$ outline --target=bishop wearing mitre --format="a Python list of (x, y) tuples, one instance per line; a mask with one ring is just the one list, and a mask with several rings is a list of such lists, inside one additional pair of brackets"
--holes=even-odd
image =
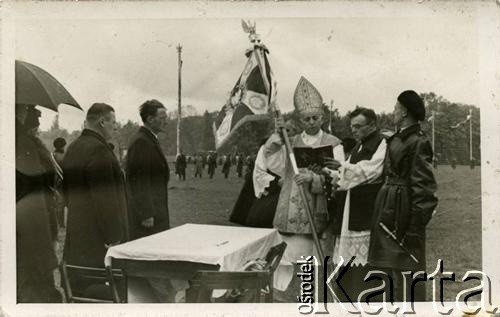
[[(267, 160), (272, 161), (274, 166), (279, 166), (278, 174), (283, 176), (283, 181), (275, 215), (273, 225), (279, 232), (287, 245), (283, 259), (283, 263), (289, 263), (278, 268), (277, 289), (285, 289), (296, 272), (295, 264), (303, 257), (314, 255), (321, 264), (324, 259), (319, 259), (315, 249), (311, 226), (304, 203), (308, 204), (313, 215), (315, 226), (321, 241), (323, 250), (332, 250), (331, 241), (331, 235), (326, 229), (329, 221), (327, 205), (327, 198), (324, 191), (325, 175), (318, 174), (307, 168), (299, 168), (299, 174), (295, 176), (285, 145), (279, 133), (273, 133), (264, 145), (264, 155)], [(318, 90), (305, 78), (301, 77), (294, 93), (294, 107), (300, 118), (300, 127), (302, 132), (290, 139), (291, 146), (295, 148), (333, 146), (333, 157), (338, 161), (344, 161), (344, 151), (339, 139), (321, 129), (325, 119), (323, 100)], [(307, 202), (302, 201), (299, 191), (299, 186), (303, 186)], [(281, 117), (276, 123), (277, 128), (284, 126), (284, 121)], [(296, 299), (297, 294), (291, 294)]]

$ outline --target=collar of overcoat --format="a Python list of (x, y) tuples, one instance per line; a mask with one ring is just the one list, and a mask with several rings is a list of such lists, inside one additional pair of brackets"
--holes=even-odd
[(139, 130), (139, 131), (152, 141), (156, 146), (157, 151), (160, 153), (161, 157), (163, 157), (165, 160), (164, 154), (159, 142), (158, 138), (154, 135), (152, 131), (151, 131), (147, 128), (143, 126), (141, 126)]
[(140, 129), (140, 131), (150, 138), (154, 143), (159, 144), (157, 136), (153, 134), (153, 132), (147, 128), (143, 126), (141, 126)]
[(410, 126), (401, 131), (400, 131), (392, 136), (391, 138), (397, 137), (403, 140), (407, 139), (410, 135), (417, 133), (419, 133), (421, 130), (420, 124), (418, 123), (415, 124)]
[(86, 136), (90, 136), (95, 138), (101, 142), (101, 143), (105, 144), (108, 149), (111, 150), (111, 148), (109, 145), (109, 144), (101, 135), (94, 131), (89, 129), (85, 129), (82, 131), (82, 135)]

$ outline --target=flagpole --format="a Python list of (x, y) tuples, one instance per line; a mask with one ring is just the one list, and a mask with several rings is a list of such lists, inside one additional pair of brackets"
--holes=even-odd
[[(309, 222), (313, 239), (314, 245), (316, 248), (320, 263), (326, 260), (314, 222), (313, 214), (306, 195), (303, 185), (297, 185), (299, 194)], [(256, 50), (262, 50), (263, 56), (266, 54), (266, 50), (264, 46), (260, 44), (260, 39), (256, 31), (255, 22), (253, 25), (242, 20), (242, 26), (244, 31), (249, 34), (250, 43), (252, 43), (258, 65), (261, 70), (261, 75), (264, 75), (265, 67), (260, 59), (260, 56)], [(287, 155), (292, 167), (293, 172), (295, 176), (299, 175), (299, 171), (291, 144), (285, 127), (280, 127), (280, 132), (283, 138)], [(269, 98), (269, 109), (275, 114), (276, 118), (281, 116), (280, 112), (275, 101)], [(271, 88), (269, 85), (265, 85), (267, 93), (269, 94)], [(336, 299), (338, 298), (331, 288), (327, 288), (332, 292), (332, 296)], [(265, 84), (267, 82), (267, 78), (263, 78)], [(274, 91), (270, 92), (274, 94)]]
[[(299, 194), (304, 206), (309, 221), (314, 242), (320, 261), (324, 261), (325, 257), (322, 249), (314, 222), (313, 215), (304, 190), (303, 185), (298, 186)], [(249, 38), (253, 46), (260, 69), (265, 71), (265, 65), (263, 65), (257, 50), (264, 50), (261, 44), (259, 36), (256, 32), (255, 23), (253, 25), (245, 23), (242, 19), (242, 25), (245, 32), (249, 33)], [(294, 175), (298, 175), (299, 171), (297, 166), (295, 157), (288, 135), (285, 128), (281, 126), (280, 131), (283, 137), (288, 156), (293, 170)], [(280, 117), (280, 111), (275, 103), (270, 105), (273, 109), (276, 117)], [(266, 86), (267, 93), (269, 93), (269, 87)], [(265, 83), (267, 81), (263, 78)], [(265, 54), (265, 51), (262, 53)]]
[(329, 120), (329, 133), (333, 134), (332, 129), (332, 116), (333, 106), (334, 102), (332, 98), (330, 103)]
[(436, 113), (433, 109), (432, 114), (432, 147), (433, 155), (432, 160), (434, 164), (435, 158), (435, 127)]
[[(311, 229), (313, 239), (320, 261), (324, 261), (325, 258), (314, 222), (312, 211), (307, 199), (303, 185), (299, 185), (298, 188), (300, 197), (303, 203)], [(280, 132), (283, 137), (285, 143), (285, 147), (295, 176), (299, 175), (299, 171), (297, 166), (295, 156), (285, 127), (281, 127)], [(253, 51), (263, 49), (260, 43), (260, 38), (256, 31), (255, 24), (249, 27), (249, 25), (242, 20), (242, 24), (245, 32), (249, 33), (249, 38), (253, 46)], [(281, 114), (276, 104), (273, 104), (272, 106), (277, 119)], [(258, 64), (261, 70), (265, 69), (265, 68), (258, 54), (256, 54)], [(267, 93), (269, 93), (269, 88), (266, 86)]]
[(470, 141), (469, 139), (470, 151), (470, 161), (472, 165), (473, 156), (472, 153), (472, 111), (473, 110), (469, 109), (469, 121), (470, 131), (469, 135)]
[(182, 62), (181, 55), (182, 51), (182, 47), (179, 43), (177, 47), (178, 57), (178, 106), (177, 127), (177, 136), (176, 136), (177, 143), (176, 152), (178, 156), (180, 153), (180, 136), (181, 114), (181, 76)]

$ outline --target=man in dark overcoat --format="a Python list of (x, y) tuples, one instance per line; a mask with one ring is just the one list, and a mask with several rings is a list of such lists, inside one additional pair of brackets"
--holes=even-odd
[(180, 153), (177, 155), (175, 163), (176, 171), (180, 180), (185, 180), (186, 176), (187, 160), (185, 155), (184, 155), (181, 150)]
[(231, 164), (231, 159), (230, 155), (226, 155), (225, 157), (224, 155), (224, 160), (222, 166), (222, 173), (223, 173), (225, 178), (227, 179), (230, 172)]
[[(384, 183), (377, 196), (374, 215), (368, 260), (369, 264), (382, 269), (390, 274), (394, 282), (394, 288), (393, 292), (395, 301), (410, 301), (410, 295), (414, 296), (414, 301), (425, 301), (425, 284), (420, 282), (416, 283), (415, 292), (411, 292), (411, 280), (407, 280), (405, 284), (402, 272), (407, 271), (417, 272), (426, 269), (425, 254), (425, 236), (426, 226), (430, 220), (438, 201), (435, 195), (437, 186), (433, 171), (432, 160), (433, 156), (431, 144), (421, 128), (419, 122), (425, 120), (425, 109), (423, 101), (416, 92), (409, 90), (403, 92), (398, 96), (394, 111), (394, 119), (399, 129), (397, 133), (389, 138), (383, 171)], [(397, 242), (383, 229), (382, 224), (395, 235)], [(407, 285), (406, 298), (404, 296), (404, 285)], [(399, 242), (403, 244), (404, 248), (400, 247)]]
[(213, 178), (217, 165), (217, 161), (216, 157), (214, 153), (210, 153), (212, 154), (209, 154), (207, 159), (208, 171), (210, 178)]
[(140, 106), (140, 115), (144, 125), (139, 130), (132, 139), (127, 152), (126, 171), (130, 213), (133, 220), (133, 235), (135, 239), (169, 229), (168, 192), (168, 186), (170, 170), (158, 140), (157, 134), (165, 129), (167, 116), (165, 107), (158, 100), (148, 100)]
[[(166, 109), (162, 103), (154, 99), (145, 102), (140, 106), (139, 111), (143, 124), (131, 140), (127, 153), (126, 168), (126, 177), (128, 190), (129, 206), (132, 222), (132, 231), (134, 239), (148, 236), (169, 229), (168, 186), (170, 170), (158, 140), (158, 133), (165, 131), (167, 116)], [(140, 299), (148, 302), (173, 302), (175, 295), (175, 291), (169, 280), (162, 278), (145, 278), (129, 277), (128, 286), (130, 290), (139, 289), (152, 296), (147, 299)], [(176, 160), (176, 168), (178, 175), (182, 176), (181, 166)], [(185, 171), (186, 159), (183, 154), (184, 171)]]
[(86, 116), (86, 127), (78, 138), (69, 146), (63, 162), (64, 180), (64, 191), (68, 207), (67, 230), (64, 257), (65, 261), (70, 264), (95, 267), (104, 267), (104, 258), (108, 247), (129, 240), (126, 192), (124, 177), (118, 161), (108, 144), (116, 128), (115, 113), (112, 107), (103, 103), (95, 103), (89, 109)]

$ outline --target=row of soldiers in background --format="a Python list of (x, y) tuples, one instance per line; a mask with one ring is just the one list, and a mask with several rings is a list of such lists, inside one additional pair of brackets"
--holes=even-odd
[[(210, 152), (206, 154), (191, 155), (185, 156), (182, 152), (177, 156), (174, 164), (176, 173), (179, 179), (185, 180), (187, 166), (190, 164), (194, 165), (194, 177), (202, 178), (203, 172), (208, 164), (208, 169), (207, 171), (210, 178), (213, 178), (217, 165), (222, 166), (221, 172), (227, 178), (230, 173), (230, 170), (232, 166), (236, 165), (236, 173), (239, 178), (243, 177), (244, 166), (248, 168), (253, 165), (256, 155), (247, 155), (246, 157), (241, 153), (233, 155), (226, 155), (218, 156), (216, 152)], [(349, 153), (356, 144), (356, 140), (350, 137), (342, 138), (342, 143), (346, 154)], [(434, 168), (438, 168), (439, 158), (439, 154), (436, 154), (433, 163)], [(451, 168), (455, 169), (458, 162), (456, 158), (449, 161)], [(473, 169), (476, 163), (473, 158), (470, 162), (470, 168)], [(388, 131), (382, 131), (387, 135), (392, 134)]]
[(188, 164), (194, 164), (194, 178), (202, 178), (203, 172), (208, 165), (207, 171), (210, 178), (214, 176), (217, 166), (221, 166), (221, 171), (225, 178), (227, 179), (230, 173), (231, 168), (234, 164), (236, 167), (236, 173), (239, 178), (243, 177), (244, 167), (253, 164), (254, 157), (250, 155), (245, 157), (241, 152), (234, 155), (226, 155), (218, 156), (216, 152), (210, 152), (206, 155), (200, 154), (193, 156), (186, 156), (182, 152), (176, 156), (174, 166), (175, 164), (175, 173), (181, 181), (186, 179), (186, 171)]
[(196, 177), (202, 178), (204, 169), (208, 164), (208, 174), (210, 178), (213, 178), (217, 164), (216, 161), (216, 157), (214, 153), (210, 153), (206, 155), (186, 156), (182, 152), (177, 155), (174, 163), (175, 167), (175, 174), (178, 175), (178, 178), (185, 181), (186, 177), (186, 170), (188, 164), (194, 164), (194, 173), (193, 178), (198, 178)]
[(232, 156), (230, 155), (225, 155), (219, 158), (219, 164), (222, 165), (222, 174), (223, 172), (225, 178), (227, 179), (232, 165), (236, 165), (236, 172), (238, 177), (241, 178), (243, 175), (244, 164), (245, 165), (247, 166), (252, 165), (253, 158), (249, 154), (245, 159), (241, 153)]
[[(218, 156), (216, 152), (210, 152), (207, 154), (202, 154), (185, 156), (184, 154), (177, 155), (174, 165), (176, 173), (180, 179), (185, 180), (185, 172), (189, 164), (194, 164), (193, 175), (194, 178), (202, 178), (203, 172), (208, 164), (208, 169), (207, 171), (210, 178), (213, 178), (217, 166), (222, 166), (221, 172), (227, 179), (232, 166), (236, 166), (236, 173), (239, 178), (243, 177), (245, 171), (251, 170), (257, 155), (247, 155), (246, 157), (241, 153), (230, 155), (226, 155)], [(351, 137), (346, 137), (342, 139), (342, 144), (347, 157), (356, 144), (356, 140)], [(457, 158), (450, 159), (449, 165), (454, 169), (455, 169), (458, 163)], [(438, 168), (439, 158), (439, 154), (437, 154), (433, 161), (434, 168)], [(474, 159), (468, 162), (470, 163), (470, 168), (473, 169), (476, 163)], [(392, 132), (386, 130), (381, 132), (387, 136), (391, 136)]]
[[(375, 270), (388, 274), (394, 283), (394, 293), (384, 290), (385, 294), (395, 294), (389, 301), (425, 301), (425, 284), (405, 281), (403, 271), (425, 271), (425, 229), (437, 204), (435, 193), (437, 185), (433, 173), (431, 144), (418, 123), (425, 119), (425, 108), (422, 100), (415, 91), (405, 91), (398, 96), (394, 110), (394, 120), (399, 130), (391, 136), (384, 135), (377, 127), (377, 117), (372, 109), (357, 108), (350, 115), (351, 130), (357, 142), (351, 153), (346, 152), (341, 141), (334, 136), (321, 130), (324, 117), (321, 94), (305, 78), (301, 78), (294, 93), (294, 105), (300, 117), (300, 129), (295, 125), (280, 118), (276, 122), (277, 130), (264, 143), (259, 150), (252, 175), (244, 185), (229, 220), (248, 226), (277, 228), (288, 246), (283, 257), (284, 263), (289, 262), (294, 270), (293, 274), (283, 274), (291, 267), (280, 266), (277, 271), (276, 280), (284, 292), (275, 292), (275, 297), (287, 302), (299, 299), (293, 291), (299, 289), (300, 279), (295, 278), (291, 287), (285, 287), (301, 268), (294, 266), (303, 256), (318, 255), (312, 235), (312, 230), (300, 192), (302, 189), (307, 199), (322, 248), (338, 264), (341, 256), (349, 263), (342, 264), (350, 267), (345, 276), (334, 287), (342, 301), (357, 300), (363, 291), (381, 285), (363, 281), (367, 272)], [(323, 165), (300, 168), (297, 175), (293, 170), (282, 137), (279, 132), (284, 127), (291, 136), (290, 141), (292, 147), (309, 147), (332, 146), (334, 159), (326, 159)]]

